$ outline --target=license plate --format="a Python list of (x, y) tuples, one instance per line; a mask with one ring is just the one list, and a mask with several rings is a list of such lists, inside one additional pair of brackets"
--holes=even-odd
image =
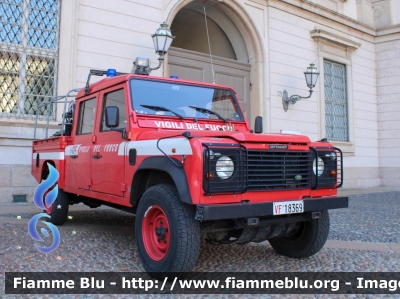
[(273, 203), (273, 215), (282, 215), (286, 214), (303, 213), (304, 211), (304, 204), (303, 200), (299, 200), (299, 201), (276, 202)]

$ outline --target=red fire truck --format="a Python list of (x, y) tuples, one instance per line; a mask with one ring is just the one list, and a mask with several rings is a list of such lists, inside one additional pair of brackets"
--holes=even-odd
[[(91, 70), (86, 87), (76, 91), (76, 100), (69, 101), (70, 93), (64, 98), (64, 110), (61, 131), (49, 138), (33, 140), (32, 174), (38, 182), (45, 180), (49, 172), (48, 163), (59, 171), (58, 196), (54, 204), (46, 209), (52, 223), (60, 225), (66, 221), (69, 205), (83, 203), (93, 208), (106, 205), (136, 214), (135, 227), (136, 244), (144, 268), (150, 272), (188, 272), (196, 265), (202, 238), (212, 245), (239, 244), (268, 241), (277, 252), (289, 257), (302, 258), (316, 254), (325, 244), (329, 231), (329, 210), (348, 207), (348, 198), (335, 196), (343, 181), (342, 153), (325, 140), (311, 142), (307, 136), (287, 134), (262, 134), (262, 119), (258, 116), (253, 131), (241, 110), (235, 91), (231, 87), (169, 78)], [(90, 75), (109, 75), (97, 83), (89, 84)], [(49, 104), (59, 102), (61, 98), (56, 96)]]

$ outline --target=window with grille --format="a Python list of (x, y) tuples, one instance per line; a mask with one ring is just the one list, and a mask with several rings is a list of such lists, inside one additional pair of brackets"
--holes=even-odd
[(324, 80), (325, 102), (325, 113), (326, 135), (327, 140), (347, 142), (349, 141), (348, 114), (348, 100), (347, 93), (346, 70), (346, 66), (329, 60), (324, 60)]
[[(58, 54), (58, 48), (60, 4), (60, 0), (0, 0), (0, 116), (15, 116), (25, 118), (36, 113), (42, 115), (47, 112), (47, 107), (42, 107), (37, 111), (38, 105), (45, 101), (50, 100), (56, 93)], [(54, 116), (54, 111), (49, 112)]]

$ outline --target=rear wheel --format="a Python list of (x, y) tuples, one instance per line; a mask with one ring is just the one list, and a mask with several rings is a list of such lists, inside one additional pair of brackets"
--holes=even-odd
[(320, 251), (325, 244), (329, 234), (329, 228), (330, 224), (328, 211), (321, 211), (321, 217), (315, 220), (298, 223), (294, 229), (284, 236), (277, 238), (273, 238), (268, 240), (272, 247), (279, 253), (288, 257), (303, 258), (311, 256)]
[(201, 236), (199, 223), (195, 219), (195, 208), (185, 203), (180, 200), (175, 187), (171, 185), (161, 184), (153, 186), (146, 190), (139, 203), (136, 215), (135, 228), (136, 242), (140, 258), (145, 269), (156, 277), (162, 277), (163, 273), (174, 272), (182, 273), (191, 271), (197, 261), (199, 253)]
[(60, 189), (59, 188), (58, 193), (58, 194), (56, 199), (52, 205), (48, 207), (45, 204), (45, 212), (51, 217), (49, 222), (50, 222), (56, 225), (61, 225), (66, 221), (69, 209), (69, 194)]

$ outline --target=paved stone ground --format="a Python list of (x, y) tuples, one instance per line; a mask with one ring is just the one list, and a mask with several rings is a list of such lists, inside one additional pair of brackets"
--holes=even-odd
[(400, 243), (400, 192), (386, 192), (384, 193), (362, 194), (350, 196), (350, 209), (330, 210), (331, 222), (331, 226), (330, 239), (336, 240), (353, 241), (391, 243)]
[[(277, 255), (267, 242), (259, 244), (220, 246), (212, 246), (203, 241), (200, 257), (194, 271), (208, 272), (219, 271), (234, 271), (327, 272), (335, 271), (368, 272), (400, 272), (400, 191), (350, 196), (350, 208), (330, 212), (331, 220), (331, 231), (328, 242), (322, 251), (311, 258), (303, 259), (292, 259)], [(0, 205), (0, 298), (136, 298), (131, 295), (69, 295), (59, 296), (53, 295), (17, 296), (4, 294), (4, 272), (9, 271), (23, 272), (30, 271), (99, 271), (132, 272), (143, 271), (136, 248), (133, 230), (134, 216), (112, 209), (89, 209), (80, 205), (73, 206), (69, 214), (73, 218), (60, 228), (61, 243), (58, 249), (47, 255), (41, 253), (33, 246), (34, 242), (28, 234), (26, 224), (33, 215), (41, 211), (31, 204), (20, 204), (18, 205)], [(262, 298), (400, 298), (400, 295), (266, 295)], [(180, 295), (181, 298), (260, 298), (255, 295)], [(172, 295), (158, 295), (148, 296), (144, 295), (136, 297), (155, 298), (172, 298)]]

